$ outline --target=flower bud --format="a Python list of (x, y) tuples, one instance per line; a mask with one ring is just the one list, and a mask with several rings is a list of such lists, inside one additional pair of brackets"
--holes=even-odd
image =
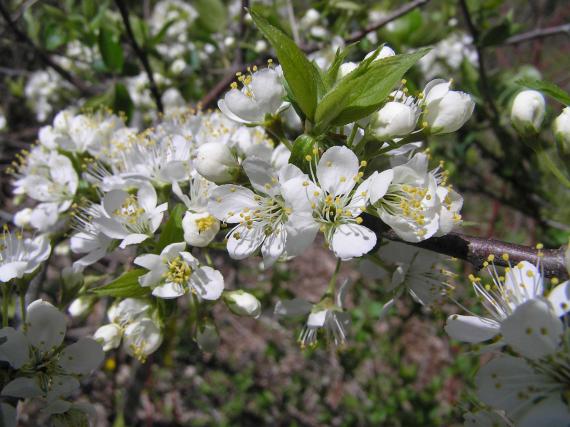
[[(374, 60), (375, 61), (392, 56), (396, 55), (395, 54), (394, 50), (387, 45), (384, 45), (377, 56)], [(368, 57), (372, 56), (375, 51), (370, 51), (365, 57), (365, 59), (370, 58)]]
[(91, 305), (91, 298), (83, 297), (76, 298), (69, 306), (68, 309), (69, 314), (73, 317), (79, 317), (85, 314), (89, 309)]
[(197, 157), (194, 162), (195, 169), (205, 178), (217, 184), (222, 184), (231, 182), (235, 180), (239, 173), (239, 166), (236, 159), (228, 147), (224, 144), (210, 142), (200, 146), (197, 151)]
[(25, 228), (29, 226), (33, 210), (30, 208), (24, 208), (16, 213), (13, 218), (13, 223), (17, 226), (23, 228)]
[(300, 19), (299, 26), (302, 28), (307, 28), (311, 27), (319, 22), (320, 18), (320, 13), (316, 10), (312, 8), (308, 9), (304, 16)]
[(105, 352), (118, 348), (121, 342), (122, 334), (121, 328), (115, 324), (108, 324), (102, 326), (98, 328), (93, 337), (97, 341), (101, 344)]
[(214, 352), (218, 348), (220, 341), (219, 335), (216, 328), (215, 324), (208, 320), (198, 326), (196, 333), (196, 341), (201, 351), (208, 353)]
[(513, 125), (518, 132), (522, 134), (533, 134), (539, 131), (543, 121), (545, 113), (545, 100), (543, 96), (540, 92), (533, 90), (524, 90), (515, 96), (511, 109), (511, 120)]
[(205, 247), (213, 240), (220, 229), (220, 221), (215, 218), (207, 212), (199, 213), (187, 212), (186, 213), (182, 221), (182, 225), (184, 232), (184, 239), (189, 245), (197, 247)]
[(424, 119), (432, 134), (443, 134), (457, 131), (471, 116), (473, 112), (475, 104), (470, 95), (463, 92), (450, 90), (450, 82), (446, 82), (440, 79), (436, 79), (427, 84), (424, 90), (426, 110), (424, 115)]
[(372, 132), (376, 137), (383, 139), (390, 139), (394, 137), (404, 136), (409, 134), (415, 129), (419, 114), (418, 108), (413, 105), (408, 105), (398, 102), (392, 101), (387, 103), (377, 112), (372, 115), (370, 125)]
[(553, 131), (555, 136), (557, 140), (560, 145), (561, 150), (563, 154), (570, 155), (570, 107), (566, 107), (558, 117), (554, 120), (553, 125)]
[(224, 293), (224, 300), (229, 309), (235, 314), (241, 316), (245, 316), (257, 318), (261, 315), (261, 303), (256, 297), (249, 293), (241, 290), (236, 291), (231, 291)]
[(338, 70), (337, 76), (337, 80), (343, 78), (354, 70), (358, 67), (358, 64), (354, 62), (347, 62), (342, 64), (341, 64)]

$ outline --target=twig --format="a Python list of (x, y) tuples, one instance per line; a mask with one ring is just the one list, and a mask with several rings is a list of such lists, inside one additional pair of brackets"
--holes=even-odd
[(159, 113), (163, 113), (163, 107), (161, 99), (161, 95), (154, 79), (153, 73), (151, 68), (145, 51), (141, 48), (137, 42), (132, 29), (129, 18), (129, 13), (126, 4), (121, 0), (114, 0), (119, 9), (130, 43), (136, 55), (142, 64), (149, 81), (150, 90), (156, 104)]
[(9, 12), (5, 7), (6, 3), (0, 1), (0, 14), (18, 40), (26, 44), (33, 49), (42, 62), (43, 62), (76, 88), (82, 93), (87, 95), (91, 95), (94, 93), (92, 89), (85, 85), (82, 81), (78, 79), (51, 59), (48, 53), (35, 44), (24, 32), (20, 30), (12, 19)]
[[(538, 249), (526, 246), (509, 243), (497, 240), (466, 235), (459, 233), (450, 233), (441, 237), (433, 237), (418, 243), (407, 242), (398, 237), (394, 231), (387, 228), (378, 218), (366, 215), (366, 225), (374, 231), (377, 235), (389, 240), (400, 242), (470, 262), (477, 269), (481, 269), (490, 254), (496, 255), (494, 261), (496, 265), (503, 266), (515, 265), (521, 261), (527, 261), (533, 263), (538, 262)], [(558, 249), (541, 249), (540, 262), (546, 277), (556, 277), (561, 280), (567, 279), (569, 275), (565, 265), (565, 246)], [(502, 258), (503, 253), (508, 255), (507, 261)]]
[(563, 35), (570, 36), (570, 24), (563, 24), (565, 25), (556, 26), (545, 28), (536, 29), (531, 31), (519, 34), (512, 36), (505, 40), (504, 44), (508, 45), (517, 44), (525, 42), (548, 37), (556, 35)]
[(295, 19), (294, 11), (293, 7), (292, 0), (287, 0), (286, 2), (286, 6), (288, 18), (291, 29), (292, 35), (293, 35), (293, 39), (298, 46), (300, 43), (300, 38), (298, 28)]
[[(395, 10), (382, 19), (360, 31), (353, 33), (343, 40), (347, 44), (353, 43), (358, 41), (365, 37), (368, 34), (377, 30), (391, 22), (410, 12), (419, 7), (426, 5), (430, 0), (414, 0)], [(319, 46), (307, 46), (302, 50), (306, 53), (312, 53), (319, 50)]]

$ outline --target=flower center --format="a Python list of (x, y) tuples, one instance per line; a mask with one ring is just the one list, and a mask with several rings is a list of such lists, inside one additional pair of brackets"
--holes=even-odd
[(122, 219), (129, 224), (135, 224), (138, 220), (141, 215), (145, 212), (143, 208), (142, 209), (138, 203), (137, 198), (133, 195), (129, 195), (124, 201), (120, 208), (117, 209), (112, 213), (116, 216)]
[(200, 218), (196, 220), (196, 224), (200, 233), (207, 231), (213, 227), (216, 222), (216, 220), (213, 216), (209, 216), (204, 218)]
[(192, 273), (191, 267), (179, 256), (168, 262), (168, 270), (165, 274), (166, 281), (176, 283), (180, 285), (187, 283)]

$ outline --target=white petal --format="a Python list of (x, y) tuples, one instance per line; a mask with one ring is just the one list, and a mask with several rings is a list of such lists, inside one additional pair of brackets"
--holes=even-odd
[(250, 123), (250, 121), (242, 119), (231, 111), (226, 104), (225, 100), (223, 99), (219, 99), (217, 105), (221, 112), (231, 120), (239, 123), (248, 124)]
[(80, 388), (80, 384), (78, 380), (74, 377), (70, 375), (56, 375), (52, 377), (52, 381), (51, 388), (48, 393), (47, 399), (51, 401), (52, 400), (68, 397)]
[(28, 266), (28, 262), (24, 261), (15, 261), (13, 262), (9, 262), (0, 266), (0, 282), (7, 282), (15, 278), (22, 278)]
[(257, 203), (254, 198), (255, 194), (250, 190), (244, 187), (233, 185), (221, 185), (213, 190), (210, 198), (208, 202), (208, 211), (215, 217), (221, 221), (231, 223), (240, 222), (244, 219), (238, 215), (245, 209), (249, 209), (253, 210), (257, 207)]
[(173, 243), (168, 245), (163, 249), (161, 253), (161, 257), (165, 258), (170, 261), (170, 260), (174, 259), (179, 256), (180, 256), (180, 253), (186, 249), (186, 242), (179, 242), (177, 243)]
[(508, 292), (514, 294), (517, 300), (521, 300), (524, 301), (538, 296), (542, 296), (543, 292), (543, 280), (540, 272), (535, 265), (530, 263), (527, 261), (522, 261), (505, 274), (505, 280), (504, 285)]
[(327, 317), (328, 311), (329, 310), (322, 310), (315, 312), (311, 312), (307, 320), (307, 326), (310, 328), (319, 328), (324, 326)]
[(257, 158), (248, 158), (243, 162), (242, 166), (254, 189), (259, 192), (271, 195), (275, 195), (279, 192), (278, 179), (270, 164)]
[(370, 177), (371, 181), (369, 187), (369, 196), (371, 204), (374, 204), (379, 200), (384, 197), (393, 179), (394, 173), (392, 169), (388, 169), (380, 173), (376, 172)]
[(18, 377), (12, 381), (7, 384), (2, 390), (1, 394), (5, 396), (9, 396), (21, 398), (30, 398), (37, 397), (43, 395), (43, 393), (37, 381), (36, 377), (30, 378), (22, 377)]
[(127, 246), (141, 243), (151, 237), (145, 234), (138, 234), (134, 233), (136, 234), (130, 234), (124, 238), (119, 246), (122, 250), (123, 249)]
[(260, 123), (263, 121), (265, 112), (260, 110), (259, 105), (254, 99), (247, 96), (241, 91), (236, 89), (232, 89), (225, 95), (224, 100), (225, 108), (242, 120), (252, 123)]
[(139, 256), (134, 259), (133, 263), (144, 268), (148, 270), (153, 270), (157, 268), (163, 264), (161, 256), (154, 254), (145, 254)]
[(122, 331), (120, 327), (113, 323), (109, 323), (111, 324), (104, 325), (98, 328), (94, 334), (93, 338), (101, 344), (104, 352), (106, 352), (119, 347), (122, 337)]
[(557, 286), (549, 293), (547, 298), (550, 302), (557, 316), (560, 317), (564, 315), (570, 311), (570, 281), (565, 281), (565, 282)]
[(157, 195), (156, 191), (152, 185), (148, 183), (142, 183), (137, 193), (137, 202), (145, 211), (149, 212), (153, 210), (157, 205)]
[(359, 167), (359, 162), (357, 156), (349, 149), (343, 146), (335, 146), (328, 149), (321, 158), (317, 166), (317, 177), (321, 188), (330, 194), (339, 195), (347, 194), (355, 185), (355, 178), (358, 173)]
[(376, 243), (377, 239), (375, 233), (366, 227), (356, 224), (342, 224), (336, 228), (332, 237), (330, 244), (330, 246), (336, 257), (345, 260), (361, 256), (372, 250)]
[(83, 338), (78, 341), (65, 348), (60, 355), (59, 365), (67, 372), (75, 374), (88, 374), (99, 366), (102, 362), (104, 358), (104, 353), (101, 344), (90, 338)]
[(261, 252), (263, 256), (264, 268), (268, 268), (283, 254), (285, 247), (285, 242), (287, 238), (287, 232), (283, 226), (280, 226), (273, 230), (273, 233), (266, 237), (261, 247)]
[[(228, 236), (227, 247), (228, 252), (231, 258), (239, 260), (246, 258), (255, 253), (262, 243), (265, 237), (263, 225), (255, 222), (250, 230), (245, 224), (235, 227)], [(239, 239), (235, 237), (239, 235)]]
[(113, 190), (104, 195), (102, 203), (104, 208), (108, 215), (112, 216), (114, 212), (122, 206), (126, 198), (129, 196), (127, 192), (120, 190)]
[(282, 98), (284, 90), (278, 73), (272, 69), (266, 68), (253, 73), (252, 80), (250, 86), (260, 110), (265, 114), (267, 113), (272, 114), (278, 110), (282, 103)]
[(537, 359), (553, 353), (557, 350), (563, 331), (562, 323), (553, 310), (548, 301), (540, 299), (532, 299), (520, 305), (515, 309), (514, 313), (502, 322), (501, 329), (505, 342), (511, 346), (515, 351), (528, 358), (533, 359)]
[(314, 241), (319, 230), (319, 224), (315, 222), (311, 214), (310, 213), (296, 214), (295, 213), (289, 217), (289, 220), (285, 227), (286, 227), (287, 238), (285, 244), (285, 249), (288, 256), (297, 256), (303, 253)]
[(494, 337), (499, 333), (500, 327), (499, 323), (491, 319), (472, 316), (456, 315), (452, 315), (448, 317), (445, 330), (450, 337), (463, 342), (476, 343), (486, 341)]
[[(0, 329), (0, 361), (7, 361), (14, 369), (18, 369), (29, 361), (30, 357), (29, 352), (29, 344), (26, 336), (21, 331), (17, 331), (9, 326), (4, 328)], [(6, 342), (2, 342), (5, 338)]]
[(39, 349), (44, 352), (60, 345), (63, 341), (66, 331), (66, 320), (64, 315), (51, 304), (42, 300), (36, 300), (29, 305), (27, 309), (27, 319), (28, 329), (26, 333), (28, 339), (31, 345)]
[(200, 297), (206, 300), (218, 300), (222, 293), (224, 288), (224, 279), (222, 275), (219, 271), (207, 266), (204, 266), (193, 272), (190, 279), (190, 285)]
[(153, 295), (160, 298), (169, 299), (177, 298), (185, 294), (185, 291), (183, 286), (179, 284), (171, 282), (164, 283), (166, 284), (155, 287), (152, 292)]
[(125, 330), (124, 348), (131, 355), (135, 355), (135, 349), (144, 355), (149, 355), (158, 349), (162, 343), (163, 337), (160, 328), (149, 318), (144, 318), (140, 320), (129, 324)]
[(570, 411), (566, 403), (563, 402), (560, 393), (556, 393), (530, 406), (524, 415), (517, 417), (517, 427), (555, 426), (563, 426), (568, 427), (570, 424)]

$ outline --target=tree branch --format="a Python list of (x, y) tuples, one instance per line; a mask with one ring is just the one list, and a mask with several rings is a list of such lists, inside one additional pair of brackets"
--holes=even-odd
[(161, 99), (161, 95), (154, 79), (153, 73), (148, 60), (146, 53), (138, 44), (135, 37), (130, 23), (128, 10), (126, 4), (121, 0), (114, 0), (119, 10), (131, 45), (136, 55), (142, 64), (149, 81), (150, 91), (159, 112), (160, 113), (164, 113)]
[(563, 35), (570, 36), (570, 24), (563, 24), (565, 25), (556, 26), (545, 28), (537, 29), (527, 32), (519, 34), (512, 36), (505, 40), (504, 44), (508, 45), (517, 44), (525, 42), (548, 37), (556, 35)]
[[(397, 241), (469, 262), (477, 269), (481, 269), (490, 254), (495, 255), (494, 264), (501, 266), (515, 265), (521, 261), (527, 261), (534, 264), (538, 261), (538, 249), (526, 246), (509, 243), (497, 240), (471, 236), (453, 232), (441, 237), (433, 237), (418, 243), (413, 243), (402, 240), (393, 230), (387, 229), (380, 219), (366, 214), (365, 224), (379, 236), (392, 241)], [(549, 278), (556, 277), (561, 280), (566, 280), (569, 276), (565, 263), (565, 246), (558, 249), (545, 249), (539, 250), (542, 254), (540, 262), (544, 270), (544, 275)], [(503, 253), (508, 255), (508, 262), (502, 258)]]
[(64, 79), (85, 95), (90, 95), (94, 94), (94, 91), (83, 83), (83, 82), (63, 68), (58, 64), (52, 60), (48, 53), (35, 44), (24, 32), (20, 30), (14, 21), (13, 21), (9, 12), (5, 7), (6, 3), (0, 1), (0, 14), (18, 40), (26, 44), (35, 52), (42, 62), (51, 68)]
[[(384, 18), (360, 31), (353, 33), (343, 40), (347, 45), (358, 41), (365, 37), (368, 34), (377, 30), (391, 22), (397, 19), (419, 7), (426, 5), (430, 0), (415, 0), (409, 2), (403, 6), (393, 11)], [(320, 49), (318, 45), (304, 47), (303, 50), (306, 53), (312, 53)]]

